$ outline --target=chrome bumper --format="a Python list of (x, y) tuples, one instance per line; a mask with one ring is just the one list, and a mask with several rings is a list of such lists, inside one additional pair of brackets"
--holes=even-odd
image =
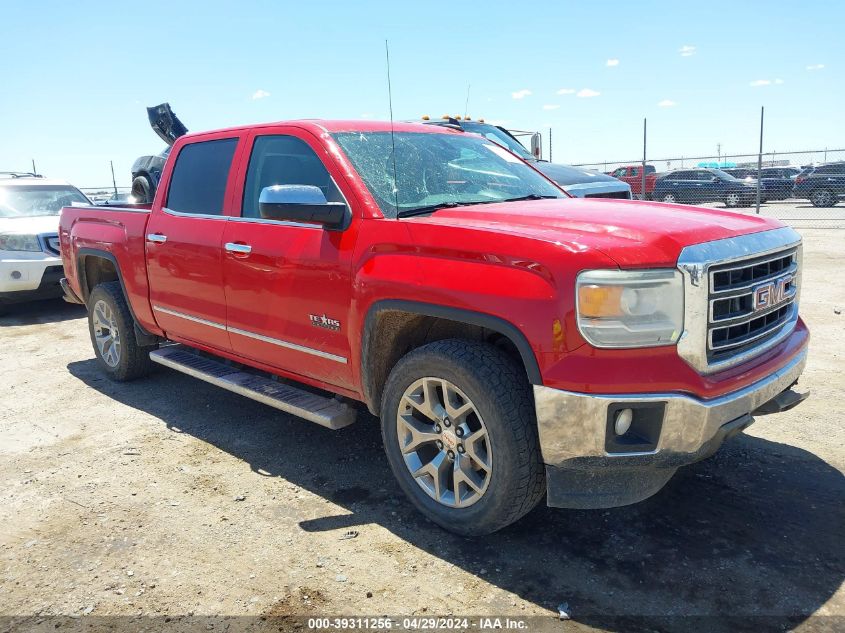
[[(598, 395), (563, 391), (535, 385), (534, 394), (541, 450), (544, 462), (550, 465), (559, 465), (569, 460), (585, 457), (606, 457), (612, 459), (625, 457), (666, 454), (695, 454), (716, 436), (722, 426), (756, 410), (796, 382), (805, 367), (807, 356), (806, 348), (772, 375), (742, 389), (711, 400), (701, 400), (690, 396), (668, 393)], [(605, 450), (608, 406), (619, 402), (634, 403), (665, 402), (665, 411), (659, 438), (655, 449), (647, 452), (609, 453)]]

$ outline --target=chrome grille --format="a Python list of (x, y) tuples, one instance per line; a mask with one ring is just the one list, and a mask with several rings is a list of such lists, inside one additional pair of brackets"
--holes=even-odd
[(721, 361), (754, 348), (777, 335), (785, 325), (794, 322), (796, 308), (794, 304), (798, 287), (798, 259), (796, 247), (763, 256), (750, 258), (735, 262), (712, 265), (709, 270), (707, 353), (708, 362), (712, 363)]

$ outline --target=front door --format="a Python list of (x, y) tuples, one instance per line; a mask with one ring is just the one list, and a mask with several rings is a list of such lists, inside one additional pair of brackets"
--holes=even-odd
[(224, 214), (224, 202), (233, 158), (238, 138), (224, 138), (185, 144), (179, 152), (171, 176), (162, 209), (153, 211), (147, 226), (146, 253), (151, 303), (156, 321), (169, 338), (186, 340), (226, 350), (231, 348), (226, 328), (226, 308), (222, 263), (222, 243), (227, 218)]
[(233, 351), (237, 354), (285, 371), (341, 387), (352, 388), (348, 321), (351, 298), (351, 257), (359, 221), (353, 208), (351, 226), (343, 231), (328, 231), (319, 225), (261, 219), (257, 202), (262, 188), (274, 185), (296, 184), (320, 187), (328, 201), (351, 203), (351, 191), (344, 195), (337, 183), (345, 184), (342, 175), (330, 173), (321, 158), (326, 152), (317, 139), (296, 127), (280, 127), (269, 134), (262, 130), (261, 134), (253, 133), (247, 142), (248, 168), (239, 178), (242, 188), (240, 217), (232, 217), (225, 225), (223, 265), (227, 306), (227, 323)]

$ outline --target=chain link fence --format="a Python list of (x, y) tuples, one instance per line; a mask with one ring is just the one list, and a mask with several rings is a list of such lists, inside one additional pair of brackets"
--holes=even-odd
[(82, 187), (78, 188), (95, 204), (110, 203), (119, 203), (130, 202), (129, 195), (132, 187), (117, 187), (111, 185), (99, 187)]
[[(719, 169), (749, 184), (755, 184), (759, 176), (761, 193), (760, 215), (774, 217), (797, 228), (845, 228), (845, 147), (754, 153), (681, 156), (646, 159), (646, 198), (689, 203), (712, 207), (733, 207), (736, 212), (757, 213), (755, 190), (750, 198), (727, 201), (724, 195), (714, 200), (712, 194), (700, 193), (700, 189), (708, 189), (707, 183), (714, 176), (705, 170)], [(642, 195), (642, 157), (626, 160), (611, 160), (575, 165), (614, 175), (630, 183), (635, 194)], [(676, 192), (656, 184), (662, 180), (664, 185), (675, 179)]]

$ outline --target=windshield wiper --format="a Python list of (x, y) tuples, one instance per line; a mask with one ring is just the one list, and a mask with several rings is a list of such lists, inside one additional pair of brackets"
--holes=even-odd
[(551, 199), (555, 199), (561, 196), (551, 195), (529, 194), (528, 195), (519, 197), (501, 200), (498, 202), (508, 202), (521, 201), (532, 200)]

